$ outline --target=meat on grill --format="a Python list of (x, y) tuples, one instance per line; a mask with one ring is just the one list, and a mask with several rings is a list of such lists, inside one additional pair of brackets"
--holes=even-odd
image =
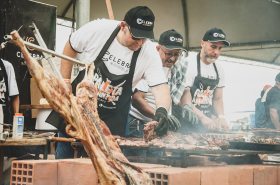
[(144, 132), (143, 138), (144, 136), (144, 141), (147, 142), (152, 140), (157, 137), (157, 135), (155, 131), (156, 126), (159, 124), (157, 121), (151, 121), (147, 123), (146, 123), (143, 129), (143, 134)]
[(42, 94), (48, 101), (51, 107), (56, 111), (61, 114), (66, 121), (67, 124), (66, 129), (67, 134), (81, 141), (95, 168), (101, 185), (116, 184), (120, 185), (127, 184), (152, 184), (152, 183), (148, 175), (139, 168), (130, 164), (126, 157), (122, 153), (120, 148), (115, 139), (106, 125), (99, 117), (97, 110), (97, 89), (90, 78), (93, 77), (94, 65), (89, 66), (85, 78), (77, 87), (77, 95), (74, 96), (63, 80), (57, 78), (52, 74), (47, 72), (40, 66), (36, 60), (31, 57), (22, 39), (16, 31), (11, 32), (12, 38), (12, 42), (19, 47), (23, 55), (30, 73), (35, 80)]

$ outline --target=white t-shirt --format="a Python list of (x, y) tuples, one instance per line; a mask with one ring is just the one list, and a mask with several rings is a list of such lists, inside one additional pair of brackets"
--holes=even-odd
[[(186, 82), (185, 87), (192, 87), (194, 83), (195, 77), (196, 77), (198, 73), (197, 68), (197, 53), (190, 53), (187, 59), (188, 59), (188, 66), (186, 74)], [(211, 93), (208, 89), (204, 90), (197, 90), (193, 98), (193, 103), (197, 105), (200, 104), (208, 104), (212, 105), (213, 92), (211, 89)], [(201, 61), (200, 64), (201, 76), (206, 78), (213, 79), (217, 79), (217, 75), (214, 67), (212, 63), (208, 65)], [(218, 61), (215, 61), (215, 65), (216, 65), (219, 76), (219, 82), (217, 86), (218, 87), (224, 87), (225, 85), (225, 77), (224, 72)], [(195, 102), (198, 101), (200, 102)]]
[[(8, 79), (8, 86), (9, 96), (14, 96), (19, 94), (18, 88), (16, 80), (15, 73), (13, 66), (11, 63), (5, 60), (1, 59), (0, 63), (1, 62), (3, 61), (7, 75)], [(3, 78), (0, 82), (0, 96), (1, 102), (5, 102), (5, 98), (6, 86)], [(1, 67), (0, 70), (2, 70)]]
[[(94, 61), (100, 52), (106, 42), (114, 30), (120, 22), (120, 21), (104, 19), (98, 19), (88, 23), (79, 29), (71, 35), (70, 39), (70, 43), (73, 49), (82, 54), (77, 56), (84, 61), (88, 61), (90, 63)], [(138, 57), (134, 74), (132, 85), (134, 87), (142, 78), (148, 81), (149, 86), (153, 86), (168, 82), (162, 69), (162, 65), (160, 57), (154, 45), (151, 41), (147, 39), (143, 45)], [(134, 52), (120, 44), (118, 40), (115, 38), (108, 50), (104, 55), (103, 60), (110, 73), (118, 75), (128, 74), (132, 56)]]
[[(145, 99), (149, 105), (155, 109), (156, 109), (156, 106), (155, 99), (151, 91), (151, 89), (145, 80), (141, 80), (136, 86), (135, 89), (139, 90), (140, 91), (145, 93)], [(136, 118), (141, 120), (145, 122), (147, 122), (153, 120), (149, 118), (140, 113), (136, 108), (131, 105), (131, 108), (129, 114)], [(171, 68), (169, 68), (163, 67), (166, 76), (169, 80), (171, 77)]]

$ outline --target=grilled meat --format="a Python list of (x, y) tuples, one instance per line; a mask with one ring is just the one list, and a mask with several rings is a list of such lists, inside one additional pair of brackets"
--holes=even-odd
[(145, 184), (152, 184), (152, 183), (148, 175), (139, 168), (130, 164), (126, 157), (124, 156), (115, 139), (106, 125), (99, 117), (97, 110), (97, 90), (91, 79), (94, 67), (93, 65), (88, 68), (88, 72), (83, 81), (77, 86), (77, 96), (73, 95), (70, 90), (62, 79), (58, 79), (53, 75), (47, 72), (40, 66), (36, 60), (31, 57), (29, 52), (25, 46), (23, 41), (17, 32), (15, 31), (11, 33), (12, 35), (12, 41), (20, 48), (25, 60), (30, 73), (35, 80), (42, 94), (47, 100), (52, 108), (61, 114), (66, 121), (67, 124), (66, 129), (67, 134), (81, 141), (95, 168), (101, 185), (116, 184), (120, 185), (129, 184), (136, 185)]

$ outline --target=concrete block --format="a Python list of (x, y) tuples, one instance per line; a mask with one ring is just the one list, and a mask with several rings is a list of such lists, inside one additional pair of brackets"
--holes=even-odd
[(276, 166), (269, 166), (261, 165), (257, 165), (255, 166), (254, 167), (254, 185), (279, 185), (278, 182), (278, 167)]
[(144, 169), (150, 176), (152, 180), (155, 185), (187, 185), (185, 184), (192, 185), (200, 185), (200, 172), (198, 171), (194, 171), (190, 169), (186, 168), (181, 168), (169, 167), (167, 168), (160, 168), (148, 169)]
[(98, 183), (98, 179), (97, 174), (93, 165), (90, 159), (70, 159), (66, 160), (60, 160), (58, 164), (58, 185), (97, 185)]
[(10, 185), (57, 185), (57, 161), (53, 160), (14, 160), (12, 163), (11, 170)]
[(253, 173), (253, 166), (243, 165), (239, 165), (235, 166), (229, 166), (228, 170), (229, 176), (229, 185), (253, 185), (254, 183), (253, 178), (254, 180)]
[(229, 171), (228, 167), (204, 167), (206, 168), (201, 168), (201, 185), (229, 185)]

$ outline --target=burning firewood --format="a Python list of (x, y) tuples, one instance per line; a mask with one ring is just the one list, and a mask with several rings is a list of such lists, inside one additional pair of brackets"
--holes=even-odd
[(59, 113), (65, 120), (67, 124), (66, 129), (67, 134), (81, 141), (96, 170), (101, 185), (116, 184), (120, 185), (129, 184), (138, 185), (143, 184), (152, 184), (152, 183), (148, 175), (139, 168), (130, 164), (126, 157), (122, 153), (120, 148), (115, 139), (106, 125), (99, 117), (97, 110), (97, 95), (98, 91), (91, 79), (93, 76), (94, 66), (92, 65), (87, 68), (87, 72), (84, 79), (77, 87), (76, 96), (73, 95), (63, 80), (57, 78), (52, 74), (45, 71), (36, 60), (32, 58), (22, 39), (16, 31), (11, 32), (12, 38), (12, 42), (19, 47), (23, 55), (30, 73), (35, 80), (42, 94), (47, 100), (52, 108)]

